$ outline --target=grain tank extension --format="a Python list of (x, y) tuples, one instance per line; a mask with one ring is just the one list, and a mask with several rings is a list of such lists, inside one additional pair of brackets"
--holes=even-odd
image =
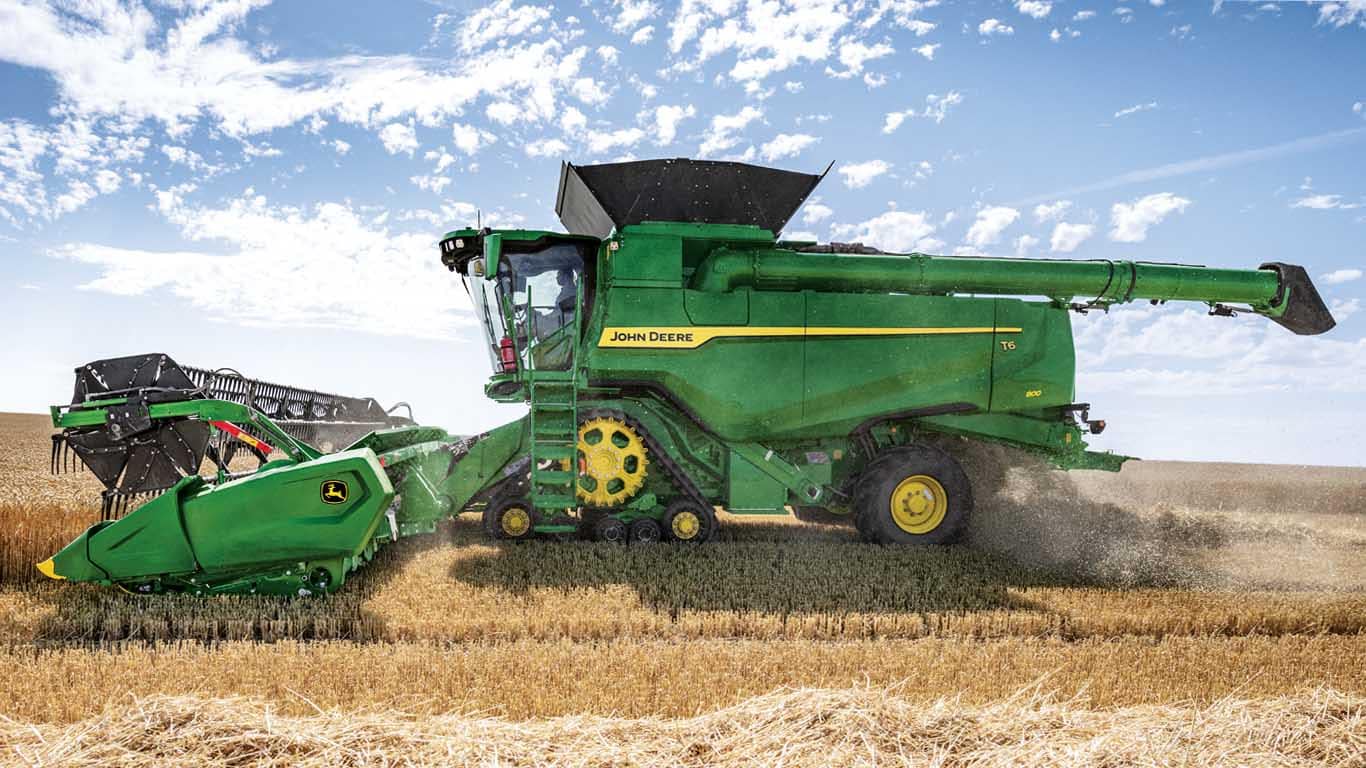
[[(1077, 397), (1071, 315), (1136, 300), (1202, 302), (1213, 315), (1260, 314), (1297, 334), (1322, 334), (1335, 324), (1302, 267), (1275, 262), (1244, 271), (1148, 262), (976, 258), (887, 253), (855, 244), (785, 241), (776, 237), (822, 177), (731, 163), (679, 159), (562, 167), (556, 209), (568, 232), (462, 229), (442, 238), (439, 258), (466, 283), (493, 370), (485, 392), (496, 401), (529, 404), (527, 416), (483, 435), (461, 438), (391, 417), (332, 454), (278, 425), (253, 397), (231, 398), (173, 375), (180, 367), (162, 355), (138, 358), (161, 373), (94, 391), (78, 389), (72, 404), (52, 409), (57, 443), (71, 444), (87, 467), (107, 453), (164, 457), (155, 471), (100, 475), (113, 494), (150, 493), (156, 497), (123, 517), (100, 523), (40, 567), (49, 575), (150, 591), (235, 592), (331, 591), (385, 542), (434, 529), (437, 519), (470, 510), (492, 538), (577, 537), (632, 542), (706, 542), (717, 530), (716, 506), (735, 514), (781, 514), (816, 507), (847, 516), (867, 540), (888, 544), (949, 543), (962, 532), (973, 507), (972, 479), (941, 446), (947, 438), (1002, 443), (1039, 454), (1061, 468), (1117, 469), (1126, 457), (1087, 450), (1084, 437), (1105, 427)], [(276, 441), (253, 471), (199, 477), (205, 444), (222, 447), (242, 438)]]

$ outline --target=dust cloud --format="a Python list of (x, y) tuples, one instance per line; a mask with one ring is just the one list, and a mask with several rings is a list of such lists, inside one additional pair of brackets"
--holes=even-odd
[[(1267, 483), (1274, 487), (1293, 482), (1297, 475), (1285, 467), (1285, 478), (1267, 477), (1265, 470), (1240, 485), (1225, 465), (1151, 463), (1130, 462), (1123, 473), (1060, 472), (1036, 456), (1015, 449), (963, 440), (943, 445), (960, 460), (973, 482), (976, 506), (966, 539), (969, 545), (996, 553), (1021, 566), (1046, 570), (1056, 578), (1084, 583), (1126, 586), (1173, 586), (1209, 588), (1341, 590), (1366, 588), (1366, 508), (1296, 509), (1265, 510), (1260, 504)], [(1340, 493), (1317, 482), (1315, 490), (1326, 498), (1352, 498), (1366, 482), (1366, 470), (1339, 470)], [(1216, 480), (1228, 484), (1215, 510), (1182, 504), (1190, 489), (1207, 487)]]

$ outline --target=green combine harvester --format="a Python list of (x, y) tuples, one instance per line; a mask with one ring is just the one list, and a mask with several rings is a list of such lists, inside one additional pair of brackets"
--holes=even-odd
[(255, 381), (229, 370), (188, 369), (159, 354), (98, 361), (80, 367), (71, 404), (53, 407), (53, 470), (83, 464), (105, 484), (104, 518), (38, 568), (53, 578), (120, 586), (134, 592), (313, 594), (331, 592), (388, 541), (434, 531), (440, 520), (468, 510), (479, 514), (489, 537), (505, 540), (582, 537), (614, 542), (705, 542), (717, 534), (716, 506), (735, 514), (784, 514), (819, 509), (848, 517), (868, 542), (948, 544), (963, 532), (973, 507), (972, 477), (936, 443), (943, 435), (1004, 444), (1042, 455), (1058, 467), (1117, 470), (1126, 457), (1087, 450), (1083, 436), (1105, 428), (1075, 396), (1071, 315), (1136, 300), (1203, 302), (1213, 315), (1260, 314), (1298, 334), (1322, 334), (1335, 324), (1303, 268), (1276, 262), (1243, 271), (1147, 262), (980, 258), (887, 253), (856, 244), (780, 241), (778, 234), (823, 177), (741, 164), (678, 159), (562, 167), (556, 209), (568, 232), (462, 229), (440, 240), (440, 261), (463, 280), (483, 329), (493, 372), (485, 391), (496, 402), (529, 404), (526, 416), (484, 434), (460, 438), (373, 402)]

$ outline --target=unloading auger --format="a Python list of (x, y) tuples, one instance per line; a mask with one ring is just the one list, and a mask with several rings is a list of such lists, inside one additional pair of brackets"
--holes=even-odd
[[(959, 439), (1001, 443), (1038, 454), (1060, 468), (1118, 469), (1127, 457), (1088, 450), (1082, 436), (1105, 428), (1076, 397), (1071, 315), (1138, 300), (1200, 302), (1215, 316), (1262, 315), (1299, 335), (1324, 333), (1335, 324), (1303, 267), (1276, 262), (1245, 270), (1135, 261), (977, 258), (888, 253), (860, 245), (779, 240), (776, 236), (823, 177), (743, 164), (679, 159), (562, 167), (556, 209), (568, 232), (461, 229), (440, 240), (440, 260), (466, 283), (494, 371), (485, 391), (495, 401), (530, 405), (527, 416), (479, 436), (459, 438), (360, 400), (253, 382), (232, 372), (182, 368), (160, 354), (101, 361), (79, 368), (73, 403), (53, 408), (55, 469), (70, 451), (106, 484), (106, 518), (38, 568), (51, 577), (124, 586), (130, 590), (299, 594), (331, 591), (387, 541), (434, 530), (439, 519), (474, 509), (493, 539), (584, 536), (604, 541), (706, 542), (717, 532), (717, 506), (736, 514), (784, 514), (817, 508), (847, 516), (866, 540), (887, 544), (948, 544), (963, 531), (973, 507), (972, 481), (944, 445)], [(119, 518), (129, 494), (157, 495)], [(236, 471), (234, 454), (257, 466)]]

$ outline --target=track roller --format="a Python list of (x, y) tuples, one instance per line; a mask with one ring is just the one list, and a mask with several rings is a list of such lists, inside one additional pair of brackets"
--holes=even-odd
[(691, 543), (701, 543), (709, 540), (715, 536), (718, 526), (718, 522), (713, 508), (689, 499), (678, 499), (668, 506), (663, 517), (663, 532), (668, 540)]
[(632, 544), (647, 544), (660, 542), (662, 535), (661, 527), (658, 522), (649, 518), (643, 518), (632, 521), (627, 530), (628, 542)]
[(526, 498), (515, 497), (495, 500), (484, 511), (483, 523), (486, 533), (492, 538), (504, 540), (524, 540), (533, 537), (536, 523), (536, 514), (533, 506)]

